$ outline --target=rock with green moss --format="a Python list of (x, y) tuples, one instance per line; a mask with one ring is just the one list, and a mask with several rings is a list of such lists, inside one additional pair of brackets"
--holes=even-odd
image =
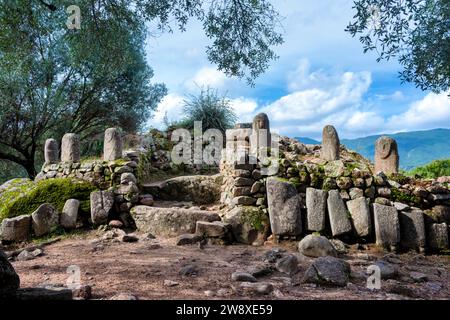
[(269, 223), (267, 215), (264, 211), (257, 207), (247, 206), (240, 206), (226, 212), (224, 217), (224, 221), (231, 224), (232, 232), (234, 237), (239, 243), (252, 244), (259, 239), (264, 239), (267, 233)]
[(53, 204), (58, 211), (61, 212), (67, 199), (76, 199), (80, 200), (81, 211), (85, 213), (89, 212), (89, 196), (92, 191), (96, 190), (96, 187), (85, 181), (67, 178), (56, 178), (35, 182), (29, 181), (25, 182), (21, 181), (19, 185), (13, 184), (11, 188), (6, 188), (0, 195), (0, 221), (6, 218), (10, 218), (25, 214), (29, 215), (38, 209), (41, 204), (48, 203)]

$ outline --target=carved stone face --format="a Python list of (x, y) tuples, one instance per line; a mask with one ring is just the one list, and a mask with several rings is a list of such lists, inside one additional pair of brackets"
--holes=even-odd
[(382, 137), (378, 142), (376, 147), (377, 149), (377, 153), (379, 154), (380, 158), (384, 159), (388, 158), (391, 152), (392, 147), (394, 142), (391, 138), (387, 137)]
[(268, 117), (265, 113), (261, 113), (257, 115), (256, 115), (253, 121), (253, 128), (254, 130), (261, 129), (269, 129), (269, 121)]

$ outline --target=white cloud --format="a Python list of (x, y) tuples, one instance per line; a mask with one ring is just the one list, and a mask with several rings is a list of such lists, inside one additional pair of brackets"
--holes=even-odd
[(256, 109), (258, 108), (258, 104), (255, 100), (241, 97), (240, 98), (230, 99), (230, 104), (231, 106), (234, 110), (237, 116), (238, 116), (239, 122), (251, 122), (255, 114)]
[(184, 98), (178, 94), (172, 93), (164, 97), (164, 98), (159, 104), (154, 116), (148, 123), (152, 127), (154, 127), (162, 130), (165, 126), (164, 121), (165, 115), (170, 122), (180, 120), (182, 112)]
[(209, 86), (213, 88), (219, 89), (224, 87), (228, 79), (225, 74), (218, 70), (212, 67), (203, 67), (191, 78), (185, 82), (185, 87), (190, 90), (196, 90), (196, 89)]
[(398, 115), (391, 116), (388, 120), (387, 127), (391, 129), (397, 128), (398, 131), (406, 131), (422, 129), (428, 129), (440, 127), (450, 127), (450, 99), (448, 95), (450, 92), (444, 92), (440, 94), (429, 93), (422, 99), (411, 104), (407, 111)]

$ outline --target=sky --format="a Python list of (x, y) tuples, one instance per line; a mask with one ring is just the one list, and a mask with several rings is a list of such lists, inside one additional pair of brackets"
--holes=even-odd
[(351, 0), (278, 0), (272, 2), (282, 17), (284, 44), (274, 47), (279, 59), (272, 62), (267, 71), (255, 81), (255, 87), (248, 86), (245, 80), (227, 77), (207, 60), (205, 49), (209, 42), (198, 22), (193, 21), (188, 24), (186, 33), (177, 31), (149, 36), (146, 48), (148, 61), (155, 73), (154, 81), (166, 83), (168, 94), (160, 104), (149, 124), (153, 127), (164, 128), (163, 119), (166, 114), (170, 121), (179, 120), (182, 116), (183, 101), (187, 95), (199, 93), (201, 87), (211, 86), (228, 97), (241, 122), (250, 122), (257, 113), (264, 112), (269, 116), (271, 128), (286, 136), (320, 139), (323, 126), (330, 124), (335, 126), (341, 138), (355, 138), (374, 134), (424, 130), (436, 128), (450, 128), (450, 99), (446, 93), (437, 94), (421, 91), (412, 84), (402, 83), (398, 76), (401, 66), (394, 60), (376, 63), (376, 53), (364, 53), (360, 41), (344, 31), (354, 14)]

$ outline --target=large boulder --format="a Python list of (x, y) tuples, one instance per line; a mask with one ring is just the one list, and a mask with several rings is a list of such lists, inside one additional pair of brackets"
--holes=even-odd
[(401, 241), (400, 243), (403, 248), (416, 250), (421, 252), (425, 251), (426, 240), (425, 235), (425, 228), (424, 215), (421, 210), (414, 210), (412, 211), (403, 211), (399, 213), (400, 227)]
[(324, 236), (316, 235), (311, 234), (306, 236), (300, 241), (298, 246), (299, 252), (306, 256), (312, 257), (333, 256), (337, 256), (337, 252), (330, 241)]
[(307, 229), (311, 231), (321, 231), (325, 229), (326, 211), (327, 191), (318, 189), (310, 188), (306, 188), (306, 197), (307, 219)]
[(333, 286), (346, 286), (349, 279), (350, 271), (351, 273), (350, 265), (344, 260), (329, 256), (325, 257), (321, 257), (317, 258), (307, 270), (303, 278), (303, 282), (308, 283), (315, 283), (320, 285)]
[(298, 236), (302, 230), (301, 207), (301, 199), (294, 185), (275, 177), (269, 177), (266, 184), (267, 190), (267, 197), (270, 222), (273, 234), (277, 236)]
[(256, 242), (261, 243), (265, 240), (269, 229), (269, 223), (267, 215), (265, 212), (257, 207), (248, 206), (238, 206), (226, 212), (223, 218), (223, 220), (231, 225), (233, 235), (235, 240), (240, 243), (248, 244), (252, 244)]
[(370, 235), (372, 226), (371, 225), (371, 217), (369, 204), (368, 199), (364, 198), (365, 197), (361, 197), (353, 200), (347, 201), (347, 207), (352, 219), (353, 223), (356, 233), (359, 237), (366, 237)]
[(0, 298), (3, 297), (13, 295), (20, 286), (20, 281), (19, 277), (15, 271), (13, 267), (7, 259), (3, 252), (0, 249)]
[(60, 218), (60, 223), (63, 228), (68, 229), (75, 229), (80, 205), (80, 201), (76, 199), (70, 199), (68, 200), (67, 200), (62, 211)]
[(397, 209), (392, 206), (388, 206), (375, 203), (373, 204), (374, 216), (376, 241), (377, 245), (393, 250), (395, 250), (400, 242), (400, 227)]
[(338, 190), (330, 190), (328, 193), (328, 197), (327, 202), (330, 224), (333, 236), (338, 236), (350, 232), (352, 229), (347, 209), (343, 200), (342, 199)]
[(58, 226), (59, 222), (59, 215), (57, 210), (54, 205), (46, 203), (40, 206), (36, 211), (32, 213), (31, 218), (33, 231), (35, 236), (39, 237), (50, 233)]
[(202, 210), (198, 210), (175, 208), (152, 207), (139, 205), (132, 208), (131, 213), (136, 223), (138, 230), (151, 233), (158, 236), (162, 236), (173, 237), (188, 233), (194, 233), (196, 229), (196, 225), (197, 221), (207, 221), (205, 222), (221, 221), (220, 216), (215, 212)]
[(93, 224), (96, 225), (106, 224), (108, 221), (108, 217), (113, 207), (114, 203), (114, 193), (109, 191), (96, 191), (91, 193), (90, 197), (91, 205), (91, 219)]
[(31, 217), (28, 215), (23, 215), (16, 217), (8, 219), (8, 218), (4, 219), (1, 224), (0, 229), (0, 239), (7, 241), (13, 241), (17, 242), (26, 240), (29, 238), (31, 227), (30, 228), (31, 222)]
[(428, 229), (427, 240), (428, 246), (432, 251), (436, 251), (443, 250), (447, 249), (449, 244), (448, 231), (448, 227), (446, 223), (440, 223), (442, 224), (435, 223), (430, 225)]

